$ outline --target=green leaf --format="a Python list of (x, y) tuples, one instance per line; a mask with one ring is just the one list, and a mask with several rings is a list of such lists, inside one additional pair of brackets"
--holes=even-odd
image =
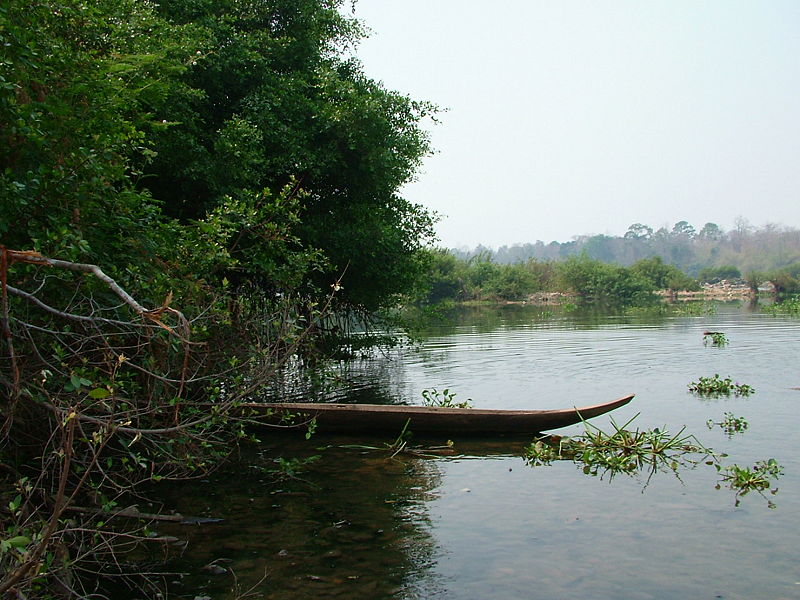
[(15, 537), (8, 539), (7, 542), (11, 547), (18, 548), (25, 548), (31, 541), (31, 539), (25, 536), (15, 536)]
[(89, 397), (96, 399), (102, 399), (106, 398), (110, 396), (110, 392), (105, 388), (95, 388), (88, 393)]

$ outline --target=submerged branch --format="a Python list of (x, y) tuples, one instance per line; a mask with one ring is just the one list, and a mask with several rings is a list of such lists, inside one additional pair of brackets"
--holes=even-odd
[(140, 512), (136, 506), (133, 506), (114, 511), (107, 511), (78, 506), (72, 506), (67, 508), (67, 512), (73, 512), (109, 518), (120, 517), (145, 520), (149, 521), (170, 522), (186, 524), (208, 523), (219, 522), (223, 520), (219, 518), (193, 517), (186, 517), (180, 514), (173, 514), (167, 515), (155, 513), (146, 513)]

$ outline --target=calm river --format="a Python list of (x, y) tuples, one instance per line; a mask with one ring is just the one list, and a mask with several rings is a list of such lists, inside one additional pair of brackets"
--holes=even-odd
[[(800, 389), (800, 319), (759, 314), (737, 304), (721, 304), (700, 316), (582, 316), (525, 306), (461, 310), (425, 331), (421, 345), (334, 367), (332, 374), (345, 385), (327, 393), (341, 401), (420, 402), (423, 388), (451, 389), (459, 400), (473, 399), (474, 407), (536, 409), (592, 404), (635, 393), (631, 404), (592, 422), (609, 431), (611, 418), (620, 425), (639, 414), (629, 428), (685, 430), (723, 456), (722, 465), (752, 466), (755, 461), (774, 458), (785, 468), (770, 508), (767, 499), (754, 492), (743, 497), (739, 505), (712, 465), (683, 466), (676, 474), (592, 476), (570, 461), (532, 468), (521, 457), (524, 440), (455, 441), (456, 456), (439, 458), (389, 457), (387, 453), (341, 448), (354, 443), (380, 446), (389, 439), (358, 440), (339, 438), (262, 435), (264, 445), (233, 472), (219, 472), (207, 480), (169, 489), (167, 502), (185, 514), (224, 518), (223, 523), (175, 528), (169, 532), (189, 542), (185, 554), (174, 561), (174, 597), (230, 600), (250, 589), (253, 598), (302, 600), (311, 598), (494, 600), (519, 599), (800, 599)], [(688, 383), (716, 373), (753, 386), (757, 393), (747, 398), (702, 399), (687, 392)], [(721, 421), (727, 411), (748, 421), (749, 429), (729, 436), (706, 421)], [(276, 458), (293, 459), (319, 455), (305, 466), (289, 463), (292, 478), (275, 479)], [(704, 330), (724, 331), (731, 343), (724, 347), (703, 346)], [(568, 435), (582, 432), (578, 426), (558, 431)]]

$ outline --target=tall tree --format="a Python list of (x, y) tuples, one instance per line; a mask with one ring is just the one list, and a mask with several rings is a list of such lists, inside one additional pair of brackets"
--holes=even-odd
[(670, 234), (672, 237), (684, 240), (688, 240), (692, 239), (695, 235), (695, 228), (686, 221), (680, 221), (675, 223)]
[(113, 254), (123, 263), (129, 254), (129, 241), (139, 238), (133, 231), (149, 227), (155, 207), (146, 194), (135, 193), (130, 182), (148, 152), (144, 138), (152, 125), (148, 109), (167, 95), (169, 74), (182, 68), (179, 46), (185, 32), (180, 28), (170, 28), (154, 16), (144, 3), (131, 0), (99, 0), (89, 8), (83, 2), (37, 0), (29, 3), (14, 0), (0, 7), (0, 29), (3, 72), (0, 96), (0, 231), (7, 247), (31, 248), (63, 258), (105, 262)]
[(185, 0), (166, 0), (158, 5), (162, 15), (176, 24), (191, 23), (203, 27), (209, 34), (183, 78), (188, 90), (172, 99), (160, 115), (168, 125), (155, 139), (156, 156), (141, 184), (165, 203), (165, 211), (181, 219), (199, 219), (216, 207), (266, 188), (276, 191), (290, 184), (299, 196), (299, 222), (294, 230), (305, 249), (319, 249), (328, 261), (313, 280), (321, 290), (346, 271), (339, 300), (347, 307), (370, 311), (389, 305), (418, 282), (428, 255), (420, 251), (432, 237), (432, 218), (426, 210), (403, 199), (398, 190), (410, 180), (430, 144), (420, 124), (435, 108), (388, 90), (364, 74), (359, 63), (346, 55), (346, 49), (356, 44), (362, 32), (358, 22), (340, 12), (342, 0), (288, 0), (193, 2)]
[(718, 241), (723, 238), (723, 233), (719, 226), (715, 223), (711, 222), (707, 222), (701, 229), (698, 235), (702, 239), (710, 241)]
[(652, 227), (639, 223), (631, 224), (624, 235), (625, 239), (644, 240), (648, 240), (652, 237), (653, 233)]

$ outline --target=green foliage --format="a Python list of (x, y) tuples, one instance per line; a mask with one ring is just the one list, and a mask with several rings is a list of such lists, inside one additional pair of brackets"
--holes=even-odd
[[(644, 431), (627, 429), (632, 420), (621, 427), (612, 422), (614, 430), (611, 434), (584, 422), (585, 431), (583, 435), (574, 437), (546, 436), (537, 438), (525, 449), (524, 458), (530, 466), (543, 466), (559, 460), (569, 460), (580, 466), (585, 474), (594, 476), (607, 474), (613, 477), (618, 474), (635, 475), (643, 471), (648, 473), (647, 482), (658, 471), (672, 472), (679, 478), (678, 469), (683, 466), (693, 467), (705, 460), (706, 464), (713, 465), (722, 478), (715, 488), (720, 489), (723, 484), (735, 492), (736, 506), (739, 506), (741, 497), (754, 490), (762, 495), (783, 472), (783, 468), (773, 459), (758, 461), (751, 468), (735, 465), (723, 466), (717, 462), (718, 456), (699, 442), (695, 436), (684, 434), (684, 428), (674, 435), (658, 428)], [(708, 428), (718, 425), (730, 436), (747, 428), (747, 421), (725, 412), (725, 419), (719, 423), (708, 420)], [(768, 500), (768, 507), (775, 508), (774, 503)], [(774, 495), (779, 491), (775, 488), (769, 491)]]
[(295, 233), (299, 223), (300, 199), (292, 187), (288, 186), (275, 196), (265, 189), (259, 193), (243, 192), (237, 198), (225, 197), (204, 219), (196, 221), (187, 229), (194, 249), (203, 248), (202, 255), (186, 257), (196, 269), (218, 282), (227, 277), (236, 285), (258, 283), (263, 290), (274, 292), (301, 288), (309, 273), (322, 267), (325, 261), (321, 252), (305, 249)]
[(426, 210), (401, 198), (397, 190), (411, 178), (430, 146), (420, 123), (434, 113), (434, 107), (390, 91), (364, 75), (357, 61), (340, 56), (342, 49), (354, 45), (362, 32), (358, 22), (341, 11), (342, 0), (305, 0), (299, 3), (276, 0), (250, 4), (231, 0), (193, 5), (190, 11), (182, 0), (160, 2), (159, 13), (179, 23), (202, 23), (206, 34), (193, 67), (181, 75), (181, 82), (190, 92), (177, 96), (161, 113), (170, 126), (154, 135), (154, 157), (141, 184), (164, 203), (165, 212), (182, 220), (199, 219), (231, 198), (237, 200), (257, 189), (282, 189), (289, 184), (304, 191), (297, 213), (299, 220), (293, 231), (301, 247), (320, 251), (326, 258), (307, 278), (324, 295), (330, 283), (342, 277), (342, 289), (336, 300), (343, 308), (370, 312), (394, 305), (399, 297), (414, 293), (427, 264), (423, 246), (431, 240), (433, 220)]
[(584, 303), (600, 303), (627, 306), (651, 303), (655, 298), (652, 292), (658, 289), (698, 289), (698, 283), (674, 267), (666, 264), (658, 257), (643, 259), (628, 268), (601, 262), (586, 255), (572, 256), (561, 262), (542, 262), (532, 259), (511, 264), (495, 263), (491, 253), (481, 253), (469, 259), (461, 259), (442, 249), (430, 250), (426, 302), (477, 300), (495, 300), (515, 301), (524, 300), (537, 292), (550, 291), (570, 291), (576, 293)]
[[(81, 572), (120, 574), (126, 563), (112, 554), (122, 536), (128, 549), (142, 532), (115, 522), (101, 532), (97, 517), (71, 515), (68, 527), (60, 512), (69, 502), (108, 511), (156, 481), (198, 475), (213, 467), (249, 436), (231, 408), (262, 389), (290, 359), (311, 353), (312, 338), (326, 335), (332, 308), (365, 314), (394, 305), (401, 296), (414, 293), (430, 260), (424, 249), (432, 237), (432, 215), (398, 195), (430, 148), (422, 124), (435, 108), (391, 91), (367, 77), (346, 52), (363, 33), (359, 23), (343, 11), (343, 0), (267, 0), (263, 2), (168, 0), (158, 3), (135, 0), (9, 0), (0, 6), (0, 237), (3, 247), (62, 260), (61, 266), (33, 264), (17, 252), (2, 268), (4, 346), (13, 350), (0, 365), (3, 467), (37, 475), (8, 499), (10, 520), (0, 555), (0, 593), (31, 597), (61, 576), (83, 596), (98, 593), (81, 586)], [(109, 280), (136, 301), (120, 300)], [(71, 560), (97, 561), (86, 570)]]
[(783, 314), (796, 315), (800, 314), (800, 296), (794, 296), (764, 307), (763, 310), (774, 315)]
[(630, 270), (649, 282), (655, 289), (682, 290), (695, 290), (699, 289), (697, 282), (685, 274), (675, 266), (665, 264), (661, 258), (657, 256), (655, 257), (640, 259), (631, 265)]
[[(736, 464), (725, 467), (718, 465), (716, 467), (722, 478), (717, 486), (718, 490), (724, 482), (730, 490), (734, 490), (736, 499), (735, 505), (739, 506), (741, 497), (746, 495), (751, 491), (755, 491), (762, 495), (765, 490), (769, 490), (772, 495), (777, 494), (778, 488), (770, 489), (773, 480), (777, 480), (783, 473), (783, 468), (774, 458), (764, 461), (758, 461), (751, 467), (742, 467)], [(775, 504), (768, 500), (769, 507), (774, 508)]]
[(491, 296), (510, 301), (524, 299), (529, 295), (543, 288), (535, 261), (529, 261), (525, 263), (520, 263), (512, 265), (499, 265), (496, 271), (487, 283), (484, 289)]
[(520, 301), (537, 292), (549, 289), (552, 284), (554, 267), (551, 263), (542, 263), (534, 260), (513, 264), (495, 264), (488, 255), (480, 255), (468, 260), (457, 259), (451, 252), (441, 249), (428, 250), (429, 257), (426, 287), (424, 294), (424, 302), (433, 304), (448, 301), (486, 300), (491, 301)]
[(703, 335), (703, 341), (704, 345), (710, 344), (715, 347), (723, 347), (727, 345), (729, 341), (726, 335), (722, 332), (706, 331)]
[(654, 286), (649, 280), (632, 270), (594, 260), (584, 256), (572, 257), (557, 265), (557, 272), (563, 286), (575, 292), (583, 302), (592, 302), (623, 306), (651, 302), (654, 298), (653, 294)]
[(722, 378), (717, 374), (711, 377), (700, 377), (698, 381), (690, 383), (688, 387), (689, 391), (698, 395), (715, 397), (732, 395), (736, 396), (747, 396), (755, 393), (755, 389), (751, 386), (733, 381), (730, 377)]
[(762, 272), (755, 270), (751, 270), (746, 273), (744, 278), (746, 283), (753, 294), (758, 294), (760, 286), (763, 284), (766, 279), (766, 274)]
[[(656, 230), (648, 225), (639, 223), (632, 224), (623, 236), (595, 235), (577, 235), (571, 241), (544, 243), (539, 241), (502, 247), (491, 253), (492, 259), (499, 264), (523, 262), (532, 258), (541, 261), (559, 260), (584, 253), (590, 258), (625, 266), (629, 266), (641, 259), (659, 257), (667, 264), (672, 265), (691, 276), (698, 274), (705, 269), (720, 270), (720, 275), (731, 276), (735, 269), (742, 273), (775, 271), (800, 260), (800, 237), (796, 228), (766, 225), (762, 228), (753, 228), (741, 220), (733, 231), (724, 231), (714, 223), (707, 223), (695, 234), (693, 226), (685, 221), (680, 221), (670, 228), (664, 227)], [(465, 259), (488, 251), (480, 245), (472, 251), (456, 251), (457, 257)], [(704, 279), (710, 276), (710, 272), (704, 272)]]
[(726, 412), (722, 421), (716, 422), (712, 420), (708, 420), (707, 423), (708, 428), (711, 429), (715, 426), (719, 426), (730, 438), (736, 433), (742, 433), (748, 428), (749, 424), (745, 418), (736, 416), (729, 412)]
[(582, 466), (584, 473), (594, 475), (609, 473), (613, 476), (618, 473), (633, 474), (647, 468), (651, 474), (662, 468), (676, 472), (679, 465), (692, 455), (707, 455), (711, 452), (699, 443), (694, 436), (684, 434), (683, 428), (676, 435), (659, 428), (644, 431), (627, 429), (633, 418), (621, 427), (612, 422), (614, 431), (610, 434), (584, 421), (584, 435), (572, 438), (555, 436), (538, 438), (525, 450), (525, 460), (533, 466), (546, 465), (555, 460), (570, 460)]
[(722, 265), (724, 266), (712, 267), (708, 267), (701, 269), (698, 273), (698, 281), (706, 283), (715, 283), (723, 280), (740, 279), (742, 275), (739, 269), (732, 265)]
[(561, 452), (565, 448), (569, 448), (572, 441), (570, 438), (559, 438), (554, 444), (554, 438), (548, 437), (541, 437), (535, 439), (524, 451), (524, 457), (527, 463), (531, 466), (538, 466), (549, 465), (553, 462), (559, 460), (564, 460), (569, 453), (568, 450)]
[(397, 194), (430, 148), (420, 124), (435, 108), (387, 90), (364, 75), (356, 62), (338, 55), (362, 34), (357, 21), (340, 13), (341, 1), (188, 4), (182, 1), (150, 4), (133, 0), (102, 0), (87, 10), (83, 3), (39, 0), (31, 4), (14, 0), (2, 13), (4, 85), (0, 86), (0, 118), (11, 125), (0, 132), (0, 232), (6, 247), (37, 250), (48, 256), (98, 264), (122, 283), (150, 280), (153, 299), (223, 281), (264, 287), (268, 293), (279, 287), (301, 288), (317, 302), (326, 296), (331, 283), (346, 275), (336, 299), (344, 309), (372, 311), (393, 305), (400, 296), (414, 293), (428, 264), (423, 247), (431, 239), (433, 219), (422, 207), (408, 203)]
[(673, 305), (674, 314), (685, 316), (700, 316), (715, 315), (717, 312), (717, 306), (713, 301), (709, 302), (702, 302), (691, 301)]
[(796, 262), (781, 268), (770, 272), (764, 275), (765, 279), (769, 281), (772, 285), (776, 294), (779, 296), (791, 295), (800, 293), (800, 262)]
[(152, 229), (158, 227), (158, 207), (147, 195), (134, 191), (132, 180), (139, 175), (141, 166), (152, 154), (145, 139), (152, 122), (150, 110), (170, 93), (169, 75), (182, 71), (185, 54), (176, 46), (189, 34), (181, 28), (171, 28), (156, 18), (144, 3), (120, 0), (94, 3), (90, 11), (82, 2), (12, 1), (0, 11), (0, 29), (3, 33), (2, 58), (5, 85), (0, 86), (0, 122), (10, 125), (0, 132), (0, 232), (7, 247), (36, 250), (68, 260), (97, 261), (114, 255), (118, 264), (141, 259), (140, 250), (147, 251)]
[(433, 304), (437, 304), (447, 300), (459, 300), (464, 299), (465, 293), (464, 285), (465, 263), (456, 258), (453, 254), (444, 249), (437, 248), (429, 251), (430, 260), (427, 276), (428, 281), (426, 295), (426, 301)]
[(472, 403), (471, 399), (460, 402), (455, 401), (456, 393), (452, 392), (448, 389), (445, 389), (440, 392), (435, 388), (422, 390), (421, 394), (423, 398), (423, 403), (425, 406), (455, 408), (461, 408), (463, 409), (472, 408)]

